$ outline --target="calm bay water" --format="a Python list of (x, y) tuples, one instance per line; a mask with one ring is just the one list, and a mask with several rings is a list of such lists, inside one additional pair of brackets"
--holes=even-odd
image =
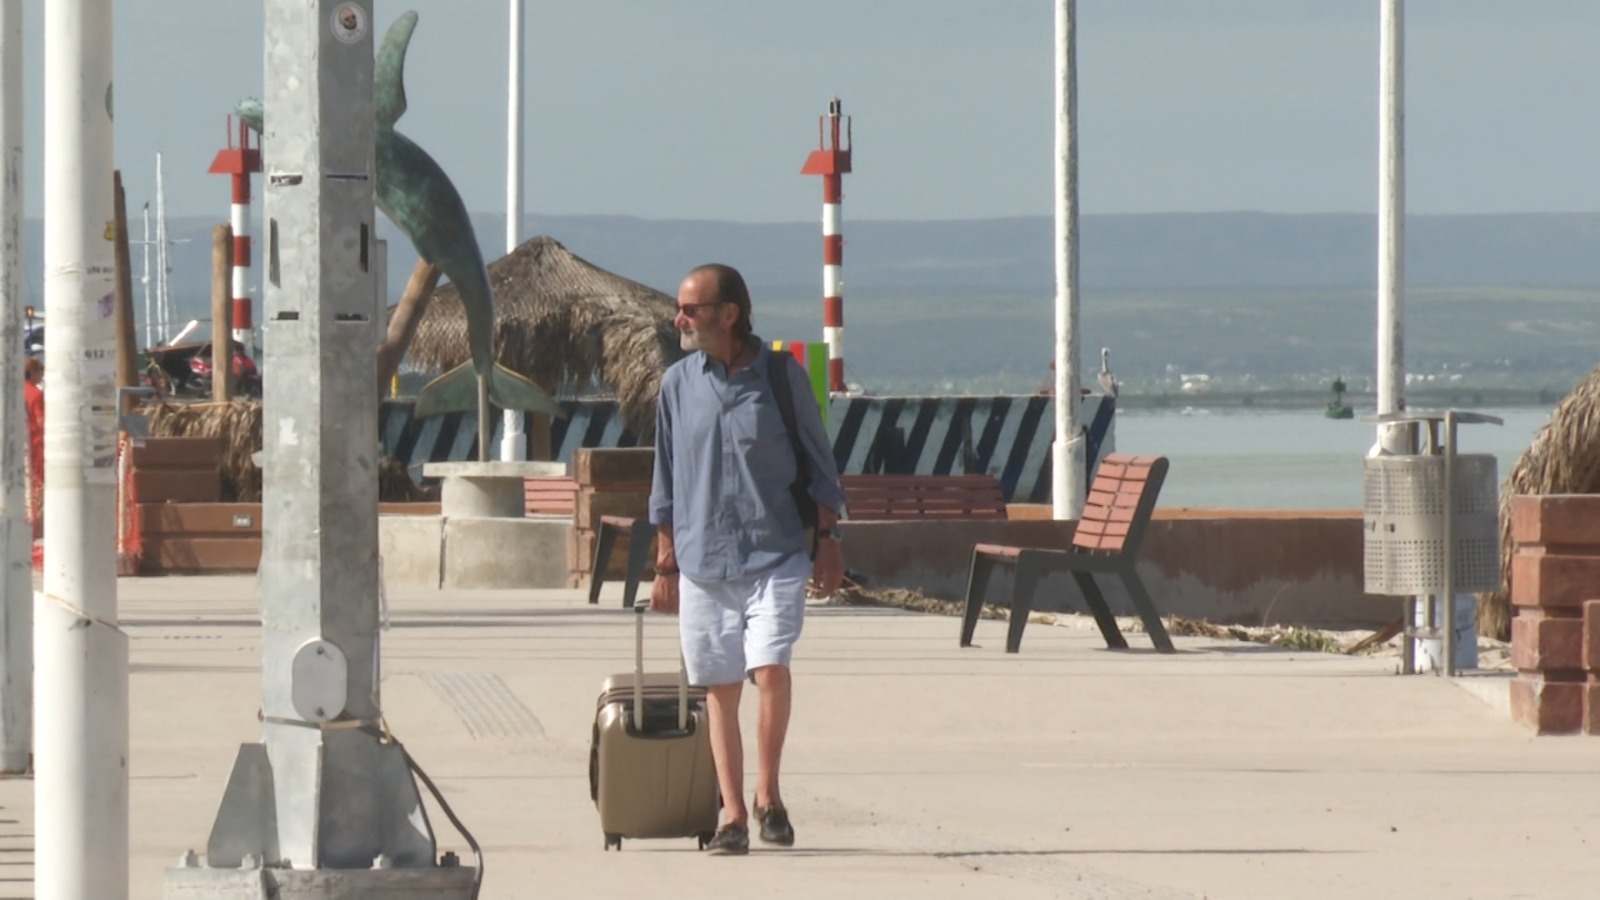
[[(1116, 416), (1116, 447), (1122, 452), (1167, 455), (1172, 465), (1160, 499), (1160, 506), (1290, 509), (1359, 509), (1362, 504), (1362, 469), (1364, 456), (1375, 440), (1375, 426), (1355, 420), (1327, 420), (1319, 410), (1290, 411), (1198, 410), (1188, 415), (1177, 411), (1119, 410)], [(1553, 408), (1473, 409), (1503, 418), (1505, 425), (1459, 425), (1458, 453), (1493, 453), (1498, 459), (1498, 478), (1502, 480), (1548, 419)]]

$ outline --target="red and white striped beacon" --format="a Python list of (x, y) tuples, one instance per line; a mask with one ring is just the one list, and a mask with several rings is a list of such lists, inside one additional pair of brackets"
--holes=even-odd
[[(259, 146), (252, 146), (249, 127), (243, 122), (228, 116), (228, 146), (219, 152), (208, 170), (209, 174), (229, 174), (232, 180), (232, 197), (230, 220), (233, 238), (233, 265), (231, 275), (232, 313), (232, 337), (243, 345), (245, 354), (255, 357), (252, 338), (253, 325), (252, 304), (248, 291), (248, 276), (252, 258), (251, 239), (249, 231), (250, 218), (251, 174), (262, 171), (262, 160)], [(235, 125), (237, 125), (237, 144), (235, 144)]]
[(851, 118), (842, 115), (842, 102), (835, 96), (830, 102), (828, 114), (819, 119), (819, 148), (811, 153), (802, 169), (802, 174), (823, 176), (823, 207), (822, 226), (823, 244), (824, 340), (828, 348), (828, 391), (843, 393), (846, 389), (842, 348), (843, 325), (842, 292), (843, 239), (841, 232), (842, 176), (851, 171)]

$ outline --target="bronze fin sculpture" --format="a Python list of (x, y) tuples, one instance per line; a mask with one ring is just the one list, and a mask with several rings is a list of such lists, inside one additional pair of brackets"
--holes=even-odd
[[(400, 17), (387, 32), (375, 63), (374, 82), (377, 206), (409, 237), (420, 256), (437, 266), (457, 288), (466, 316), (470, 359), (422, 387), (413, 414), (419, 418), (448, 412), (476, 410), (487, 416), (487, 399), (502, 408), (564, 416), (558, 404), (537, 383), (494, 361), (494, 300), (479, 245), (465, 205), (446, 173), (426, 151), (393, 127), (407, 109), (403, 75), (405, 56), (419, 16), (413, 10)], [(259, 133), (264, 128), (264, 111), (257, 101), (246, 101), (237, 106), (240, 118)]]

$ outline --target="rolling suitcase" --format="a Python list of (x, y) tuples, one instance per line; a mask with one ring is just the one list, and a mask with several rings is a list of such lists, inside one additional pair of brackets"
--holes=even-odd
[(621, 848), (623, 838), (694, 837), (702, 850), (718, 828), (720, 802), (711, 748), (704, 688), (690, 688), (681, 661), (678, 673), (643, 673), (643, 619), (649, 601), (635, 603), (635, 671), (611, 676), (604, 682), (597, 703), (590, 762), (591, 794), (599, 812), (606, 849)]

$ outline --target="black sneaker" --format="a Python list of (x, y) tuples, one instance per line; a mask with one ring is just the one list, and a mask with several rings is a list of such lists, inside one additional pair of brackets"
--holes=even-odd
[(757, 805), (754, 809), (754, 816), (760, 824), (760, 837), (763, 842), (786, 847), (794, 844), (795, 836), (785, 808), (779, 805), (764, 808)]
[(712, 855), (746, 855), (749, 850), (749, 834), (746, 826), (732, 823), (728, 823), (721, 826), (705, 847), (706, 852)]

